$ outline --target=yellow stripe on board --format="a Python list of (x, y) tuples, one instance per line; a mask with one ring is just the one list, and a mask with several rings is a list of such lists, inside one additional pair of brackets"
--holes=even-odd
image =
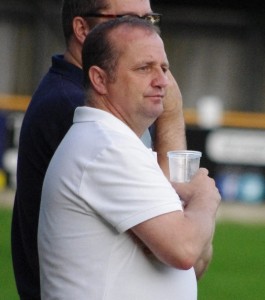
[(27, 108), (30, 101), (30, 96), (24, 95), (26, 96), (18, 95), (0, 95), (0, 110), (17, 111), (25, 111)]
[[(223, 126), (242, 128), (249, 128), (264, 129), (265, 127), (265, 113), (244, 112), (234, 111), (226, 111), (223, 115), (223, 120), (221, 124)], [(187, 125), (195, 125), (195, 127), (198, 123), (198, 118), (196, 112), (196, 110), (189, 109), (185, 109), (184, 111), (185, 121)]]
[[(225, 111), (223, 117), (223, 121), (221, 125), (224, 126), (244, 128), (252, 128), (265, 129), (265, 113), (244, 112), (234, 111)], [(31, 97), (27, 95), (0, 95), (0, 110), (15, 111), (25, 111), (27, 108), (30, 101)], [(184, 113), (185, 119), (187, 125), (198, 125), (198, 120), (196, 110), (192, 109), (184, 109)]]

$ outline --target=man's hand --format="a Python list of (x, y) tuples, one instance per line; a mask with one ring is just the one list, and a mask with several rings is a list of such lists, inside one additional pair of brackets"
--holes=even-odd
[[(184, 213), (186, 210), (188, 214), (190, 208), (196, 215), (196, 207), (189, 208), (197, 204), (192, 196), (192, 195), (196, 195), (196, 199), (202, 198), (209, 195), (211, 200), (207, 206), (208, 209), (212, 211), (214, 217), (220, 202), (221, 198), (217, 188), (216, 188), (213, 180), (207, 177), (208, 185), (198, 179), (203, 176), (208, 175), (208, 170), (204, 169), (205, 168), (200, 168), (196, 175), (194, 179), (192, 179), (193, 183), (193, 189), (191, 190), (185, 187), (186, 183), (182, 184), (173, 183), (172, 185), (176, 190), (180, 196), (180, 197), (184, 202)], [(213, 250), (212, 244), (214, 233), (214, 225), (212, 231), (210, 238), (202, 250), (201, 253), (194, 266), (195, 272), (198, 281), (201, 278), (207, 269), (210, 263), (212, 258)], [(197, 195), (195, 194), (197, 189)], [(198, 209), (197, 209), (199, 214), (199, 207)], [(204, 186), (203, 190), (201, 188)]]

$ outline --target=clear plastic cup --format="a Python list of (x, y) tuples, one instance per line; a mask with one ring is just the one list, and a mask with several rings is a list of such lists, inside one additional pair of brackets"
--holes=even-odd
[(187, 150), (179, 150), (175, 151), (171, 151), (167, 153), (167, 154), (169, 161), (170, 181), (173, 182), (187, 182), (191, 180), (192, 176), (196, 173), (200, 166), (200, 159), (202, 155), (203, 154), (199, 151)]

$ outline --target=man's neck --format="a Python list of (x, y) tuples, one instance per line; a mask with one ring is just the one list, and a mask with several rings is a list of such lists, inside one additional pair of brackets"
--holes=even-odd
[(82, 69), (82, 65), (80, 59), (78, 59), (78, 55), (76, 55), (69, 49), (68, 48), (64, 54), (64, 59), (68, 62)]
[(116, 107), (112, 105), (112, 101), (109, 100), (107, 96), (103, 95), (99, 95), (95, 96), (96, 95), (91, 95), (89, 99), (90, 99), (88, 105), (88, 106), (105, 111), (111, 114), (120, 120), (124, 123), (140, 138), (148, 128), (155, 120), (151, 121), (147, 119), (140, 122), (139, 123), (140, 119), (136, 122), (133, 120), (129, 118), (121, 111)]

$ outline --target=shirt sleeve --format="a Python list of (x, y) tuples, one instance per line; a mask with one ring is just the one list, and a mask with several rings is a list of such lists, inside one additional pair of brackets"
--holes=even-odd
[(146, 148), (139, 140), (139, 143), (124, 142), (115, 146), (111, 145), (98, 154), (96, 158), (88, 164), (83, 177), (80, 188), (81, 197), (86, 200), (89, 206), (104, 219), (115, 227), (119, 232), (123, 232), (140, 223), (157, 216), (177, 210), (182, 210), (182, 206), (179, 197), (167, 179), (164, 175), (151, 151)]

